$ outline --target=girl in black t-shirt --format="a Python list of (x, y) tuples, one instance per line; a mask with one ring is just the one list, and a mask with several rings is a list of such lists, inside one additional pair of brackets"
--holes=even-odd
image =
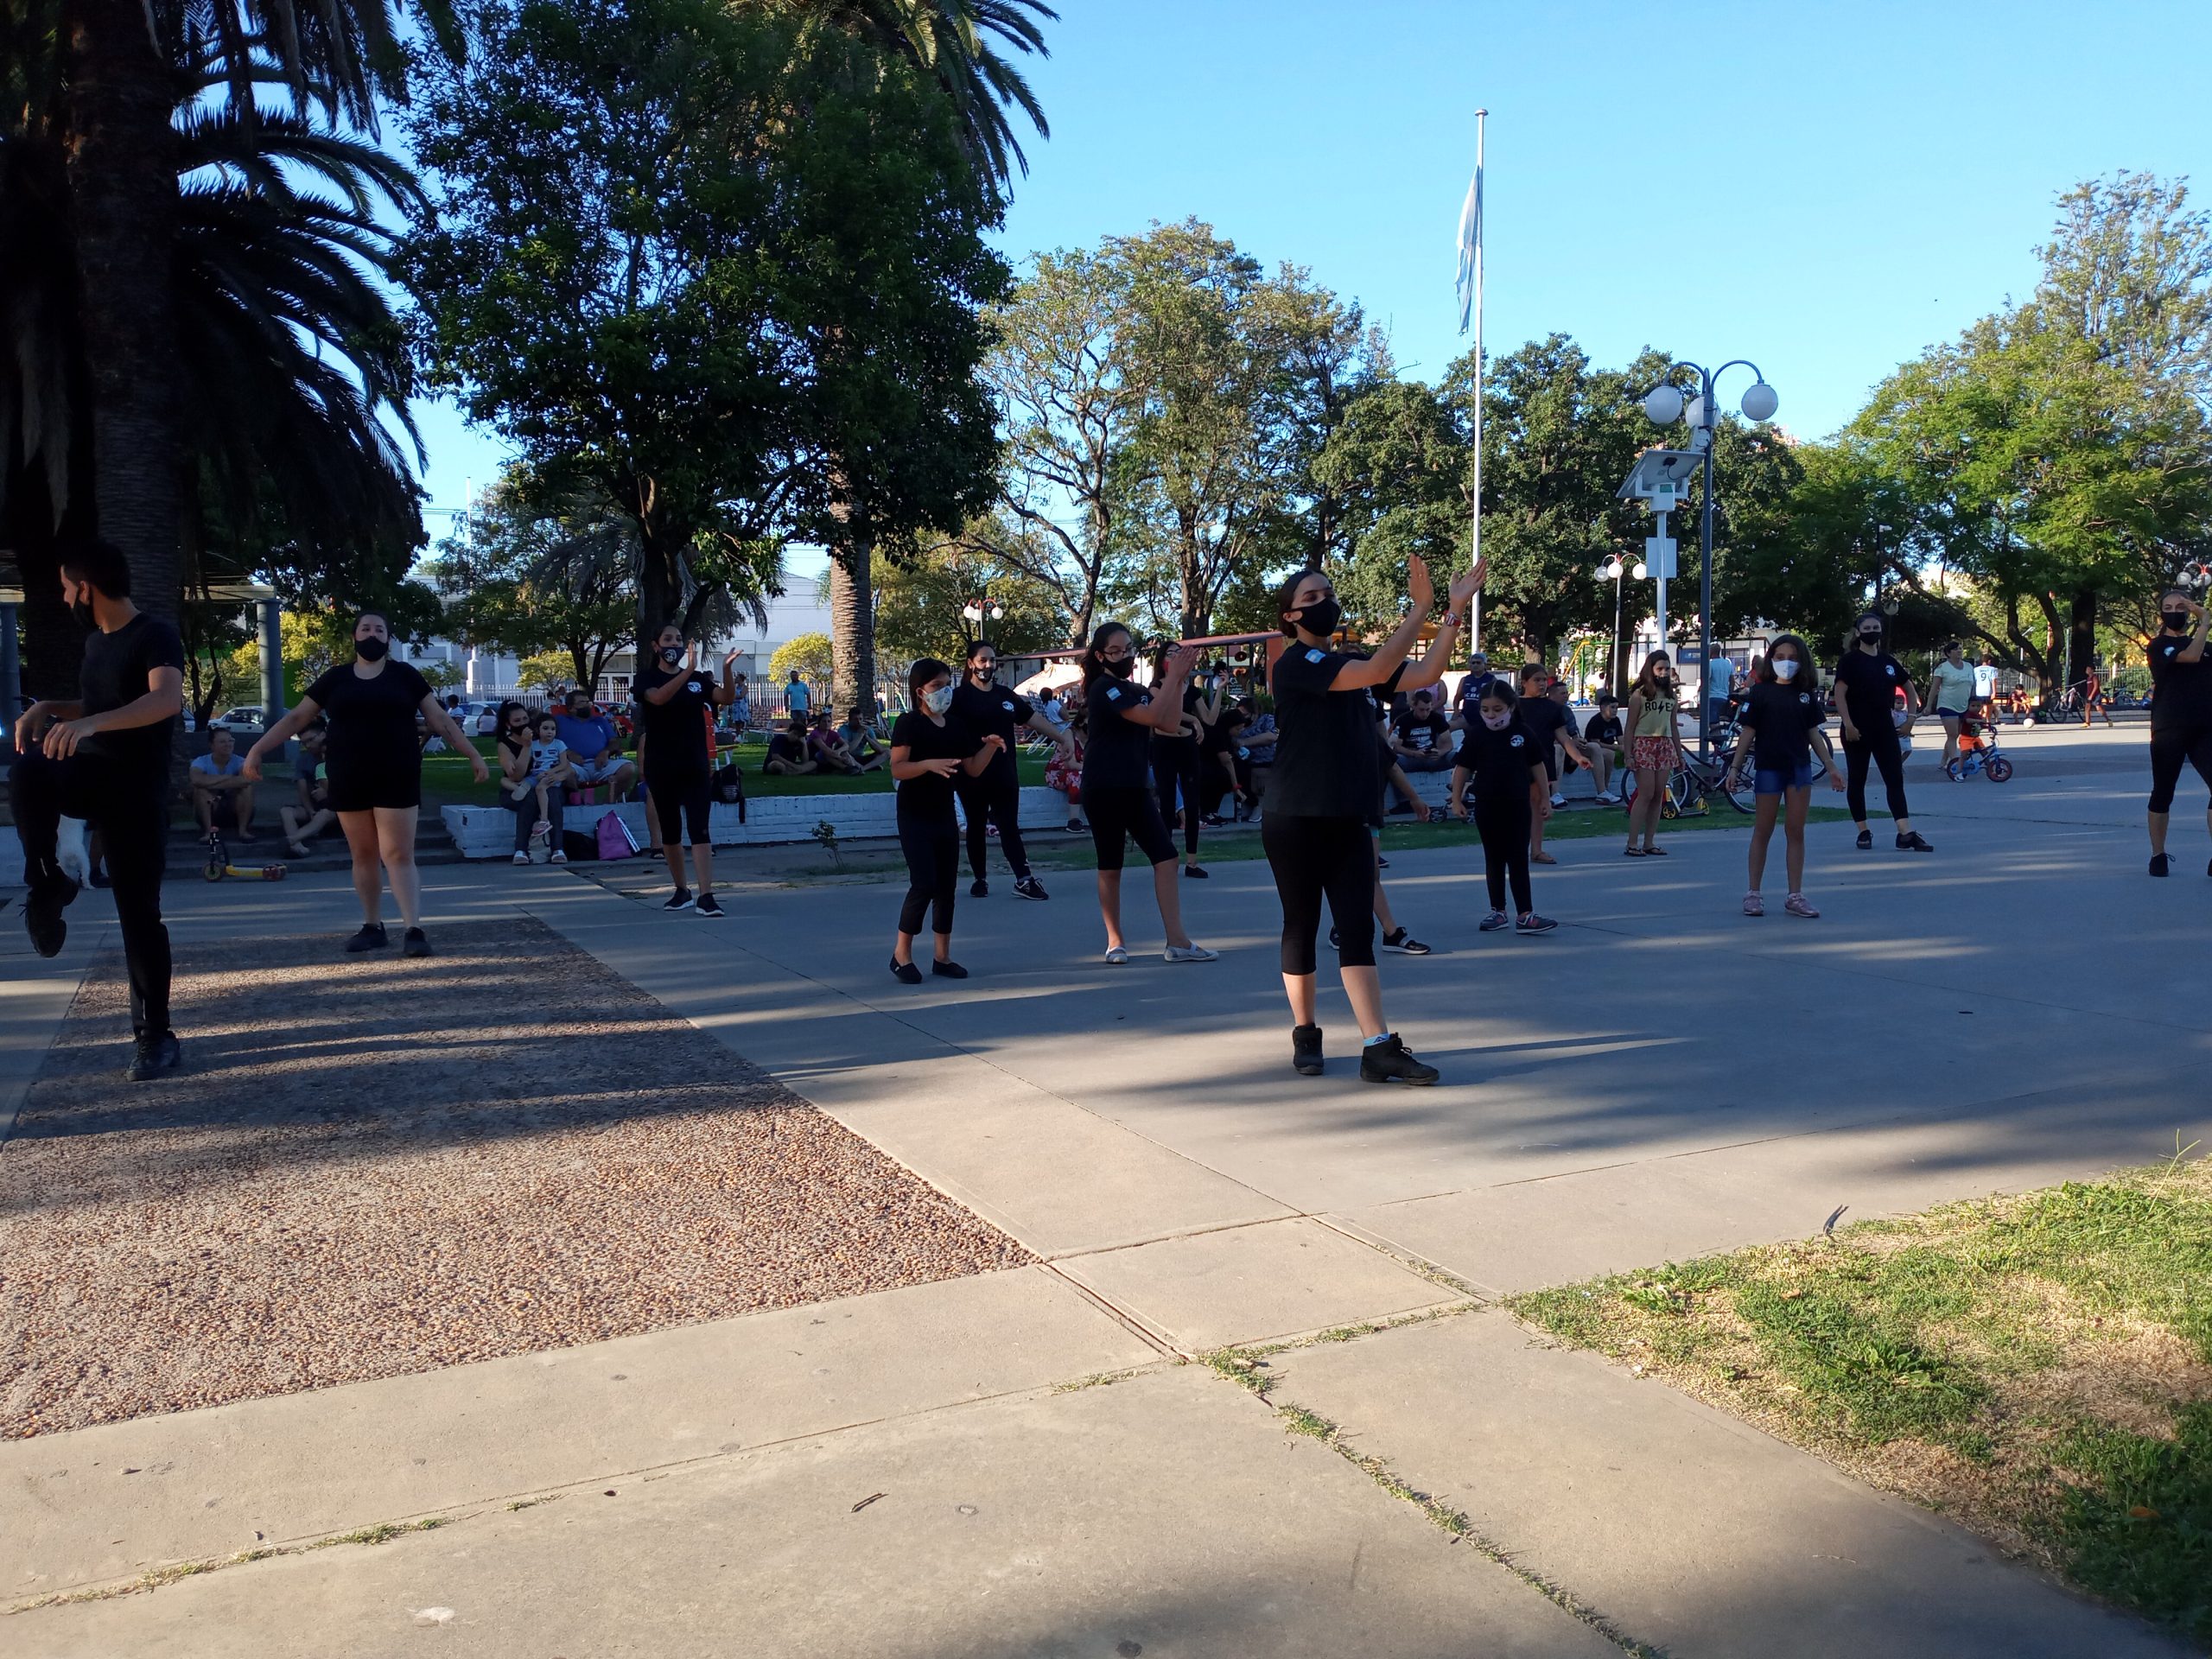
[[(1409, 610), (1371, 658), (1350, 657), (1332, 648), (1341, 613), (1328, 576), (1317, 569), (1300, 570), (1281, 585), (1274, 602), (1287, 643), (1271, 667), (1279, 735), (1273, 770), (1262, 805), (1262, 839), (1282, 908), (1281, 973), (1293, 1017), (1293, 1065), (1303, 1076), (1323, 1072), (1322, 1033), (1317, 1022), (1316, 940), (1325, 898), (1336, 924), (1341, 979), (1363, 1038), (1360, 1073), (1363, 1081), (1427, 1084), (1438, 1080), (1437, 1070), (1419, 1061), (1386, 1024), (1375, 962), (1374, 910), (1376, 855), (1368, 828), (1382, 786), (1371, 689), (1397, 679), (1434, 599), (1426, 565), (1415, 557), (1407, 566)], [(1465, 603), (1481, 583), (1480, 563), (1454, 583), (1432, 645), (1407, 684), (1433, 684), (1448, 662)]]
[(1183, 928), (1176, 878), (1176, 853), (1150, 785), (1150, 740), (1156, 732), (1177, 729), (1182, 715), (1182, 695), (1195, 655), (1179, 645), (1166, 653), (1160, 680), (1149, 689), (1133, 678), (1138, 658), (1135, 640), (1125, 626), (1109, 621), (1097, 627), (1081, 660), (1088, 730), (1080, 785), (1083, 805), (1090, 824), (1097, 864), (1097, 892), (1108, 943), (1104, 961), (1120, 966), (1129, 959), (1121, 925), (1120, 897), (1126, 841), (1133, 839), (1153, 868), (1154, 887), (1166, 940), (1164, 958), (1173, 963), (1215, 961), (1217, 954), (1195, 943)]
[(471, 764), (474, 782), (488, 779), (486, 763), (415, 667), (391, 658), (388, 620), (373, 611), (361, 613), (353, 630), (354, 658), (327, 671), (302, 695), (300, 703), (261, 737), (248, 753), (245, 775), (259, 781), (262, 760), (321, 715), (327, 717), (326, 747), (329, 800), (347, 841), (364, 924), (345, 948), (358, 954), (388, 943), (380, 912), (382, 888), (387, 880), (404, 925), (402, 955), (428, 956), (430, 947), (420, 924), (420, 883), (413, 851), (421, 799), (421, 753), (417, 717)]
[(959, 827), (955, 810), (956, 778), (978, 779), (1007, 746), (997, 733), (978, 734), (963, 720), (947, 717), (954, 698), (952, 671), (945, 663), (928, 657), (913, 663), (908, 673), (910, 710), (898, 717), (890, 735), (890, 772), (897, 781), (896, 815), (899, 840), (910, 871), (910, 885), (901, 907), (890, 966), (893, 975), (906, 984), (920, 984), (923, 976), (912, 959), (912, 945), (926, 912), (930, 912), (934, 937), (933, 975), (957, 979), (969, 976), (949, 955), (960, 854)]
[(1468, 803), (1483, 845), (1491, 912), (1480, 925), (1480, 931), (1496, 931), (1509, 925), (1506, 906), (1509, 882), (1515, 907), (1513, 926), (1522, 935), (1539, 935), (1556, 929), (1556, 921), (1535, 912), (1530, 880), (1533, 832), (1551, 812), (1548, 737), (1540, 736), (1520, 716), (1516, 698), (1503, 680), (1496, 680), (1479, 695), (1473, 721), (1465, 726), (1460, 758), (1472, 777)]
[[(2207, 657), (2208, 630), (2212, 630), (2212, 609), (2194, 601), (2180, 588), (2169, 588), (2160, 599), (2161, 632), (2153, 637), (2146, 654), (2153, 683), (2150, 743), (2152, 785), (2148, 807), (2148, 828), (2152, 848), (2149, 874), (2163, 878), (2170, 873), (2165, 842), (2169, 815), (2183, 764), (2191, 765), (2204, 781), (2212, 785), (2212, 659)], [(2212, 828), (2212, 809), (2208, 809), (2208, 828)]]
[(1786, 912), (1810, 919), (1820, 914), (1803, 895), (1804, 833), (1811, 790), (1811, 754), (1816, 747), (1827, 764), (1832, 790), (1846, 786), (1824, 731), (1826, 709), (1818, 675), (1804, 642), (1795, 634), (1782, 634), (1770, 642), (1764, 669), (1746, 694), (1738, 738), (1729, 763), (1726, 787), (1736, 788), (1748, 751), (1754, 768), (1756, 816), (1749, 854), (1748, 886), (1742, 909), (1747, 917), (1764, 914), (1761, 888), (1767, 851), (1777, 815), (1785, 821)]
[[(715, 709), (734, 702), (734, 664), (739, 652), (734, 648), (725, 655), (719, 682), (700, 665), (698, 642), (687, 642), (682, 626), (670, 621), (656, 632), (651, 663), (641, 665), (632, 681), (639, 719), (639, 770), (648, 798), (649, 830), (657, 832), (674, 890), (661, 907), (671, 913), (690, 910), (711, 920), (726, 915), (713, 891), (711, 823)], [(688, 836), (696, 898), (686, 880), (681, 845)]]

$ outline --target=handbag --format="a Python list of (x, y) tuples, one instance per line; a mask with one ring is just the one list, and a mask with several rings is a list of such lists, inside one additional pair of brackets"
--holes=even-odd
[(595, 828), (597, 855), (602, 861), (632, 857), (639, 851), (637, 843), (621, 817), (611, 810), (598, 820)]

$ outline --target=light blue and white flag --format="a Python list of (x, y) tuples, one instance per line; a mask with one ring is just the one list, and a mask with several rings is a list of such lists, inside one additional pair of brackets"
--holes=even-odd
[(1456, 287), (1459, 307), (1459, 333), (1467, 332), (1478, 297), (1478, 278), (1482, 247), (1483, 188), (1482, 166), (1478, 161), (1462, 207), (1458, 233), (1458, 271)]

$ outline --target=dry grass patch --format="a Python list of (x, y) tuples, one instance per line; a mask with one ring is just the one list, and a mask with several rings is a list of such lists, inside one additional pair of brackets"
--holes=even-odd
[(2169, 1166), (1846, 1229), (1827, 1238), (1746, 1250), (1514, 1298), (1519, 1315), (1570, 1342), (1602, 1351), (1941, 1511), (2093, 1592), (2212, 1643), (2212, 1163), (2177, 1159)]

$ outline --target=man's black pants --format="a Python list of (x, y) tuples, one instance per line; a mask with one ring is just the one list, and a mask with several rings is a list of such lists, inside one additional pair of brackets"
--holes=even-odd
[(134, 1029), (143, 1035), (168, 1033), (172, 965), (170, 943), (160, 907), (168, 824), (164, 800), (166, 767), (154, 778), (124, 776), (105, 759), (79, 753), (58, 762), (36, 751), (16, 756), (11, 775), (12, 809), (24, 854), (27, 885), (36, 893), (64, 880), (54, 860), (60, 817), (81, 818), (101, 835), (125, 956)]

